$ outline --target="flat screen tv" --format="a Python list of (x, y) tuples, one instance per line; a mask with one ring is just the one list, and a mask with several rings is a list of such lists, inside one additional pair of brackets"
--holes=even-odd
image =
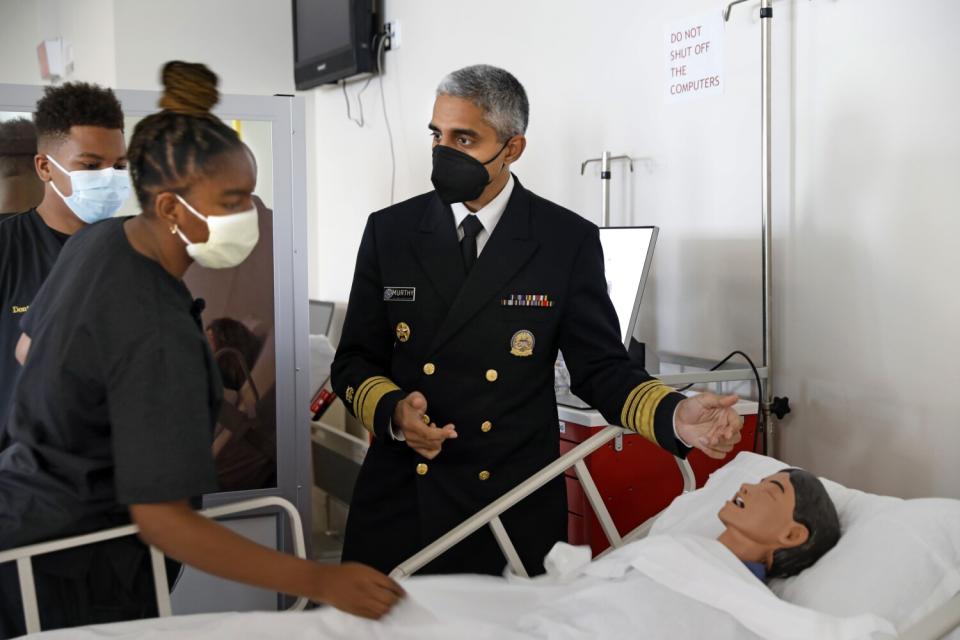
[(375, 10), (375, 0), (293, 0), (293, 18), (295, 83), (297, 90), (305, 90), (324, 84), (330, 84), (360, 74), (374, 71), (376, 67), (375, 54), (372, 43), (377, 30), (377, 18)]

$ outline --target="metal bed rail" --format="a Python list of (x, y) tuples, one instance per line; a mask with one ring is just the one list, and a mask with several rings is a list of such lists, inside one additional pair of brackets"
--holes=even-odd
[[(0, 552), (0, 563), (17, 562), (19, 585), (27, 633), (36, 633), (41, 630), (38, 604), (31, 559), (37, 556), (137, 534), (140, 528), (133, 524), (81, 535), (17, 548)], [(298, 511), (289, 501), (278, 497), (261, 497), (203, 510), (200, 514), (210, 519), (268, 508), (278, 508), (284, 511), (290, 520), (295, 556), (306, 559), (306, 552), (302, 522)], [(161, 618), (171, 616), (172, 612), (167, 575), (163, 553), (151, 545), (150, 550), (158, 614)], [(301, 611), (307, 606), (307, 598), (299, 597), (288, 611)]]
[[(489, 526), (513, 573), (523, 577), (529, 576), (501, 520), (500, 515), (568, 469), (574, 468), (589, 503), (597, 517), (603, 532), (610, 543), (612, 549), (618, 548), (625, 543), (644, 536), (655, 518), (644, 523), (625, 537), (621, 537), (584, 461), (586, 457), (621, 435), (634, 433), (615, 426), (608, 426), (557, 459), (395, 568), (390, 575), (394, 580), (410, 576), (484, 526)], [(683, 493), (696, 489), (696, 481), (692, 468), (686, 460), (675, 458), (683, 479)]]

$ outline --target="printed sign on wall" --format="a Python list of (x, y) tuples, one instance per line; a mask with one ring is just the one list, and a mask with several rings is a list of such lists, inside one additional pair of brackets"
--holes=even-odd
[(685, 101), (709, 95), (723, 95), (723, 55), (724, 33), (721, 13), (718, 11), (667, 25), (665, 29), (665, 100), (669, 103)]

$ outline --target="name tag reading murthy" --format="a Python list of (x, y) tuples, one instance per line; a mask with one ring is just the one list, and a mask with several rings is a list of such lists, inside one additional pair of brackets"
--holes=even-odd
[(414, 302), (416, 297), (416, 287), (384, 287), (383, 294), (383, 300), (389, 302)]

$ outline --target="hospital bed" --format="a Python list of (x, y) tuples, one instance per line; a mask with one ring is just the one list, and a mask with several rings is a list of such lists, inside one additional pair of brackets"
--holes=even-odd
[[(607, 427), (535, 474), (527, 480), (397, 567), (391, 574), (398, 579), (408, 577), (480, 528), (489, 527), (500, 546), (510, 570), (506, 583), (522, 581), (526, 571), (500, 519), (503, 513), (555, 477), (572, 467), (579, 477), (587, 497), (611, 543), (611, 548), (595, 560), (602, 562), (607, 554), (612, 558), (628, 549), (627, 543), (644, 537), (653, 542), (670, 537), (662, 534), (676, 531), (711, 536), (701, 514), (711, 510), (714, 515), (724, 499), (734, 494), (732, 488), (744, 481), (754, 481), (784, 466), (782, 462), (756, 454), (742, 453), (730, 464), (713, 474), (705, 487), (696, 491), (693, 474), (685, 461), (677, 460), (678, 469), (684, 479), (684, 491), (667, 510), (625, 535), (618, 532), (583, 461), (585, 457), (624, 433), (619, 427)], [(854, 547), (861, 546), (854, 532), (863, 533), (867, 516), (880, 518), (878, 531), (895, 530), (897, 517), (903, 520), (904, 540), (920, 539), (920, 548), (929, 550), (938, 541), (921, 539), (931, 528), (921, 513), (949, 513), (960, 526), (960, 502), (953, 500), (908, 501), (866, 494), (825, 481), (840, 513), (844, 531), (841, 543), (819, 563), (792, 580), (799, 580), (821, 567), (835, 578), (824, 578), (816, 591), (826, 585), (847, 589), (847, 584), (837, 584), (836, 573), (854, 561), (863, 573), (859, 578), (870, 581), (874, 572), (885, 575), (885, 582), (894, 584), (909, 577), (895, 569), (888, 571), (882, 563), (910, 553), (891, 553), (892, 548), (876, 554), (874, 567), (868, 567), (859, 558), (832, 557), (849, 535)], [(158, 634), (168, 630), (171, 634), (154, 637), (185, 637), (204, 629), (203, 638), (231, 637), (227, 631), (218, 636), (216, 630), (223, 627), (242, 622), (242, 629), (249, 631), (262, 624), (264, 629), (279, 630), (278, 624), (294, 625), (302, 623), (316, 638), (408, 637), (403, 633), (413, 628), (412, 637), (432, 637), (416, 624), (387, 632), (383, 627), (398, 619), (377, 623), (355, 620), (356, 628), (347, 629), (349, 616), (327, 608), (323, 611), (295, 614), (303, 619), (277, 613), (217, 614), (181, 617), (180, 621), (149, 620), (111, 625), (111, 636), (133, 638), (149, 630)], [(923, 607), (916, 608), (905, 624), (898, 625), (899, 637), (908, 640), (935, 640), (946, 637), (953, 631), (960, 633), (960, 557), (960, 527), (946, 532), (953, 542), (949, 551), (937, 555), (939, 566), (945, 566), (947, 577), (938, 581), (935, 604), (925, 599)], [(26, 612), (29, 628), (36, 631), (38, 621), (29, 568), (29, 557), (71, 546), (136, 532), (132, 526), (109, 532), (80, 537), (64, 542), (53, 542), (1, 553), (0, 561), (17, 560), (21, 573), (21, 583), (27, 604)], [(158, 606), (161, 616), (170, 616), (169, 598), (166, 594), (166, 580), (160, 554), (153, 550)], [(504, 580), (497, 578), (466, 577), (472, 589), (503, 590)], [(297, 550), (302, 549), (302, 534), (296, 512), (279, 499), (262, 499), (287, 510), (298, 533)], [(479, 634), (483, 621), (470, 621), (471, 637), (529, 637), (524, 635), (513, 636), (500, 631), (487, 635)], [(919, 587), (914, 583), (903, 582), (902, 600), (916, 598)], [(790, 591), (790, 586), (770, 584), (780, 598)], [(411, 578), (407, 583), (412, 588), (418, 579), (421, 585), (441, 577)], [(207, 516), (225, 515), (231, 506), (206, 511)], [(444, 588), (439, 594), (456, 589), (456, 583), (441, 583)], [(250, 502), (235, 508), (258, 508), (265, 505)], [(908, 505), (914, 515), (902, 517), (897, 515)], [(88, 637), (95, 637), (103, 627), (94, 627)], [(908, 569), (921, 561), (911, 559)], [(304, 607), (301, 599), (293, 609)], [(867, 593), (869, 602), (877, 594)], [(878, 604), (884, 599), (876, 596)]]

